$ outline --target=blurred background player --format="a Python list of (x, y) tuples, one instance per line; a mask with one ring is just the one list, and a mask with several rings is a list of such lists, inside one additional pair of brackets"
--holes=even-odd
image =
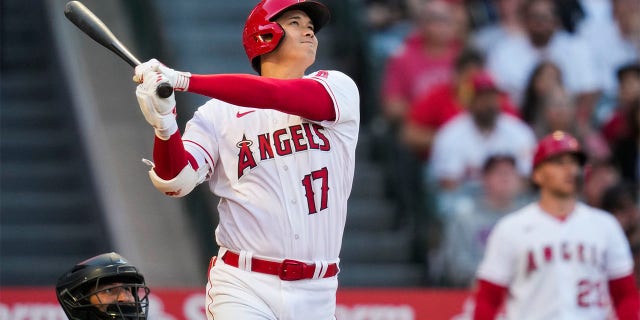
[(149, 289), (145, 284), (144, 276), (131, 264), (117, 253), (112, 252), (98, 255), (77, 264), (59, 278), (56, 287), (57, 298), (67, 316), (71, 320), (117, 319), (128, 320), (143, 320), (147, 319), (149, 305), (148, 300)]
[[(330, 14), (327, 6), (315, 1), (281, 0), (263, 0), (255, 7), (247, 19), (243, 34), (244, 47), (253, 68), (260, 76), (242, 74), (194, 75), (167, 68), (154, 59), (136, 67), (135, 78), (145, 80), (135, 91), (143, 114), (156, 133), (153, 155), (155, 164), (149, 175), (157, 189), (169, 196), (183, 197), (206, 179), (213, 193), (221, 198), (218, 207), (220, 222), (216, 230), (216, 239), (220, 249), (217, 259), (212, 259), (208, 277), (206, 308), (208, 319), (333, 319), (335, 315), (338, 266), (348, 200), (352, 186), (359, 126), (359, 92), (353, 80), (342, 72), (321, 70), (306, 76), (306, 70), (315, 62), (318, 40), (315, 35), (329, 20)], [(155, 93), (158, 83), (168, 81), (177, 90), (201, 94), (214, 98), (199, 108), (188, 124), (182, 137), (175, 118), (175, 96), (160, 100)]]
[(502, 218), (491, 232), (484, 257), (477, 271), (478, 286), (474, 319), (494, 319), (506, 296), (506, 319), (606, 319), (613, 308), (619, 319), (638, 319), (640, 314), (640, 301), (633, 273), (633, 262), (628, 243), (620, 225), (610, 214), (577, 201), (581, 168), (587, 159), (575, 138), (564, 132), (557, 131), (541, 139), (537, 147), (533, 162), (532, 182), (539, 188), (539, 200)]

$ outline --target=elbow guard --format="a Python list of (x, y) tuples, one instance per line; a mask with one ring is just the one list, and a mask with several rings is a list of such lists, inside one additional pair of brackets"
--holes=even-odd
[(157, 175), (153, 169), (149, 170), (149, 175), (152, 182), (156, 189), (168, 196), (175, 197), (181, 197), (190, 193), (196, 186), (204, 181), (209, 170), (209, 166), (207, 165), (201, 166), (197, 171), (192, 168), (191, 164), (187, 164), (177, 176), (169, 180), (164, 180)]

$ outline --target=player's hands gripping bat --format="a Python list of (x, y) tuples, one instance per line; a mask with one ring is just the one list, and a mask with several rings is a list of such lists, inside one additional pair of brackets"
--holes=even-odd
[(143, 75), (149, 71), (153, 71), (166, 77), (169, 83), (175, 91), (187, 91), (190, 81), (191, 73), (187, 72), (177, 71), (166, 66), (154, 58), (149, 60), (135, 67), (134, 76), (133, 78), (135, 82), (142, 83), (144, 79)]
[[(69, 1), (65, 7), (65, 16), (81, 30), (95, 41), (116, 54), (133, 67), (140, 65), (140, 62), (117, 38), (101, 20), (79, 1)], [(162, 98), (168, 98), (173, 92), (173, 87), (167, 82), (159, 84), (156, 89), (157, 95)], [(141, 79), (133, 79), (137, 82), (141, 82)]]
[(167, 98), (159, 98), (155, 91), (158, 84), (168, 82), (167, 76), (151, 68), (143, 68), (148, 64), (146, 63), (136, 68), (136, 74), (145, 80), (136, 88), (136, 96), (141, 110), (147, 122), (154, 128), (156, 136), (163, 140), (167, 140), (179, 129), (176, 121), (176, 113), (175, 108), (176, 104), (175, 95), (171, 95)]

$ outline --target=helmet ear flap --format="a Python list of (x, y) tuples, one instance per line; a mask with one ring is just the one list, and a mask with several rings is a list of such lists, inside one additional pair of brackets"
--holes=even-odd
[[(260, 62), (260, 56), (267, 53), (271, 52), (277, 49), (277, 48), (285, 37), (285, 33), (284, 29), (281, 25), (276, 22), (271, 22), (266, 25), (261, 27), (252, 37), (255, 42), (254, 50), (258, 51), (263, 53), (255, 55), (251, 60), (251, 63), (254, 70), (261, 74)], [(268, 38), (265, 36), (269, 36)]]

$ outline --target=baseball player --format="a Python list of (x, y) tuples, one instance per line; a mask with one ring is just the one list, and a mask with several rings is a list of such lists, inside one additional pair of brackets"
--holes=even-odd
[(556, 131), (540, 140), (534, 156), (531, 179), (539, 189), (539, 200), (501, 219), (490, 235), (484, 258), (477, 271), (478, 287), (474, 319), (494, 319), (507, 293), (506, 319), (607, 319), (612, 308), (621, 320), (639, 319), (640, 312), (638, 290), (632, 273), (633, 263), (629, 246), (618, 222), (610, 215), (598, 209), (587, 206), (577, 200), (579, 175), (586, 158), (575, 138), (564, 132)]
[[(318, 41), (315, 35), (330, 19), (327, 6), (312, 0), (263, 0), (249, 13), (243, 33), (244, 48), (253, 68), (261, 76), (232, 74), (199, 75), (175, 71), (152, 59), (136, 68), (135, 78), (144, 79), (135, 92), (146, 120), (155, 128), (154, 166), (149, 173), (153, 185), (167, 195), (177, 197), (186, 195), (199, 183), (207, 181), (211, 192), (220, 197), (218, 208), (220, 222), (215, 232), (220, 251), (211, 262), (208, 275), (206, 309), (208, 319), (334, 319), (339, 255), (354, 172), (355, 152), (359, 127), (359, 92), (353, 80), (342, 72), (321, 70), (304, 75), (315, 60)], [(175, 101), (173, 96), (163, 100), (156, 96), (155, 89), (160, 82), (168, 82), (178, 91), (188, 91), (213, 98), (197, 110), (181, 135), (175, 120)]]
[(117, 319), (128, 320), (146, 320), (148, 313), (148, 295), (150, 290), (145, 284), (144, 276), (132, 265), (119, 254), (112, 252), (95, 256), (77, 264), (59, 278), (56, 287), (57, 298), (67, 316), (71, 320)]

